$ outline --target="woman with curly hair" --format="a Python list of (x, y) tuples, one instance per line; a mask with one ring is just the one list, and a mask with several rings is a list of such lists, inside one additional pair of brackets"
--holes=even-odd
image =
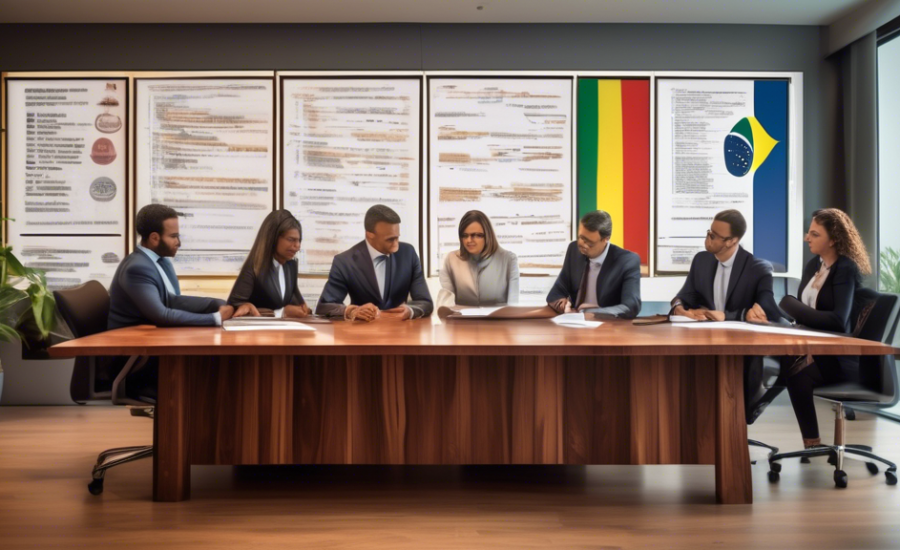
[[(862, 286), (861, 276), (871, 274), (869, 259), (860, 235), (848, 215), (839, 209), (830, 208), (815, 211), (806, 238), (811, 253), (815, 255), (805, 267), (798, 291), (799, 298), (785, 296), (779, 307), (798, 323), (810, 328), (833, 332), (850, 333), (851, 311), (856, 290)], [(806, 448), (820, 444), (820, 440), (812, 390), (818, 387), (858, 378), (858, 356), (837, 357), (817, 356), (799, 359), (788, 373), (787, 386)]]

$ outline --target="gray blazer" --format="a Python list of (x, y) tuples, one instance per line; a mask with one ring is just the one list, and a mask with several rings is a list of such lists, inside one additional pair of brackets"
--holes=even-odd
[(519, 272), (516, 254), (500, 248), (487, 260), (461, 259), (458, 250), (446, 255), (439, 273), (441, 288), (437, 301), (437, 307), (458, 305), (473, 306), (513, 305), (518, 303), (519, 291)]
[(116, 271), (110, 287), (110, 310), (108, 320), (108, 329), (112, 329), (137, 325), (154, 325), (159, 327), (180, 326), (215, 326), (214, 314), (225, 302), (219, 299), (169, 294), (154, 262), (143, 251), (135, 250), (121, 262)]

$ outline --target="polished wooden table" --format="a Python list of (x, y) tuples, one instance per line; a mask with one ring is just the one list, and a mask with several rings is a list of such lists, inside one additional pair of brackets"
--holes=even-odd
[(752, 503), (752, 493), (742, 386), (743, 355), (889, 355), (899, 351), (878, 343), (856, 339), (763, 334), (733, 330), (691, 329), (666, 324), (638, 327), (623, 321), (608, 321), (596, 329), (563, 328), (545, 320), (427, 320), (315, 324), (315, 332), (227, 332), (217, 328), (157, 328), (146, 326), (114, 330), (51, 347), (51, 356), (146, 355), (160, 356), (159, 393), (154, 429), (154, 500), (179, 501), (190, 498), (190, 465), (227, 464), (714, 464), (718, 503)]

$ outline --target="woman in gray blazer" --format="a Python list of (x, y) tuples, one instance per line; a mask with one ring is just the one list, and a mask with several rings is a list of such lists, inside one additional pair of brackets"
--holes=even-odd
[(519, 270), (515, 254), (500, 247), (489, 219), (484, 213), (474, 210), (466, 213), (461, 219), (458, 231), (460, 242), (460, 249), (446, 255), (439, 273), (441, 287), (436, 306), (493, 306), (518, 304), (519, 290)]

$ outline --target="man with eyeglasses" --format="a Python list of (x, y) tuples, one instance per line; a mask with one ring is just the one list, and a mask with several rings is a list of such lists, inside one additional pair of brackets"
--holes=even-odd
[(684, 285), (672, 302), (671, 313), (697, 320), (721, 321), (732, 320), (764, 323), (768, 321), (778, 321), (781, 317), (774, 298), (772, 268), (769, 262), (756, 258), (739, 244), (747, 229), (747, 224), (741, 212), (732, 209), (719, 212), (714, 218), (705, 240), (705, 250), (696, 254)]
[(578, 239), (569, 245), (562, 269), (547, 298), (548, 305), (558, 313), (570, 311), (610, 315), (628, 319), (635, 318), (641, 309), (640, 288), (640, 257), (609, 242), (612, 234), (612, 220), (607, 212), (597, 210), (582, 217), (579, 226)]

